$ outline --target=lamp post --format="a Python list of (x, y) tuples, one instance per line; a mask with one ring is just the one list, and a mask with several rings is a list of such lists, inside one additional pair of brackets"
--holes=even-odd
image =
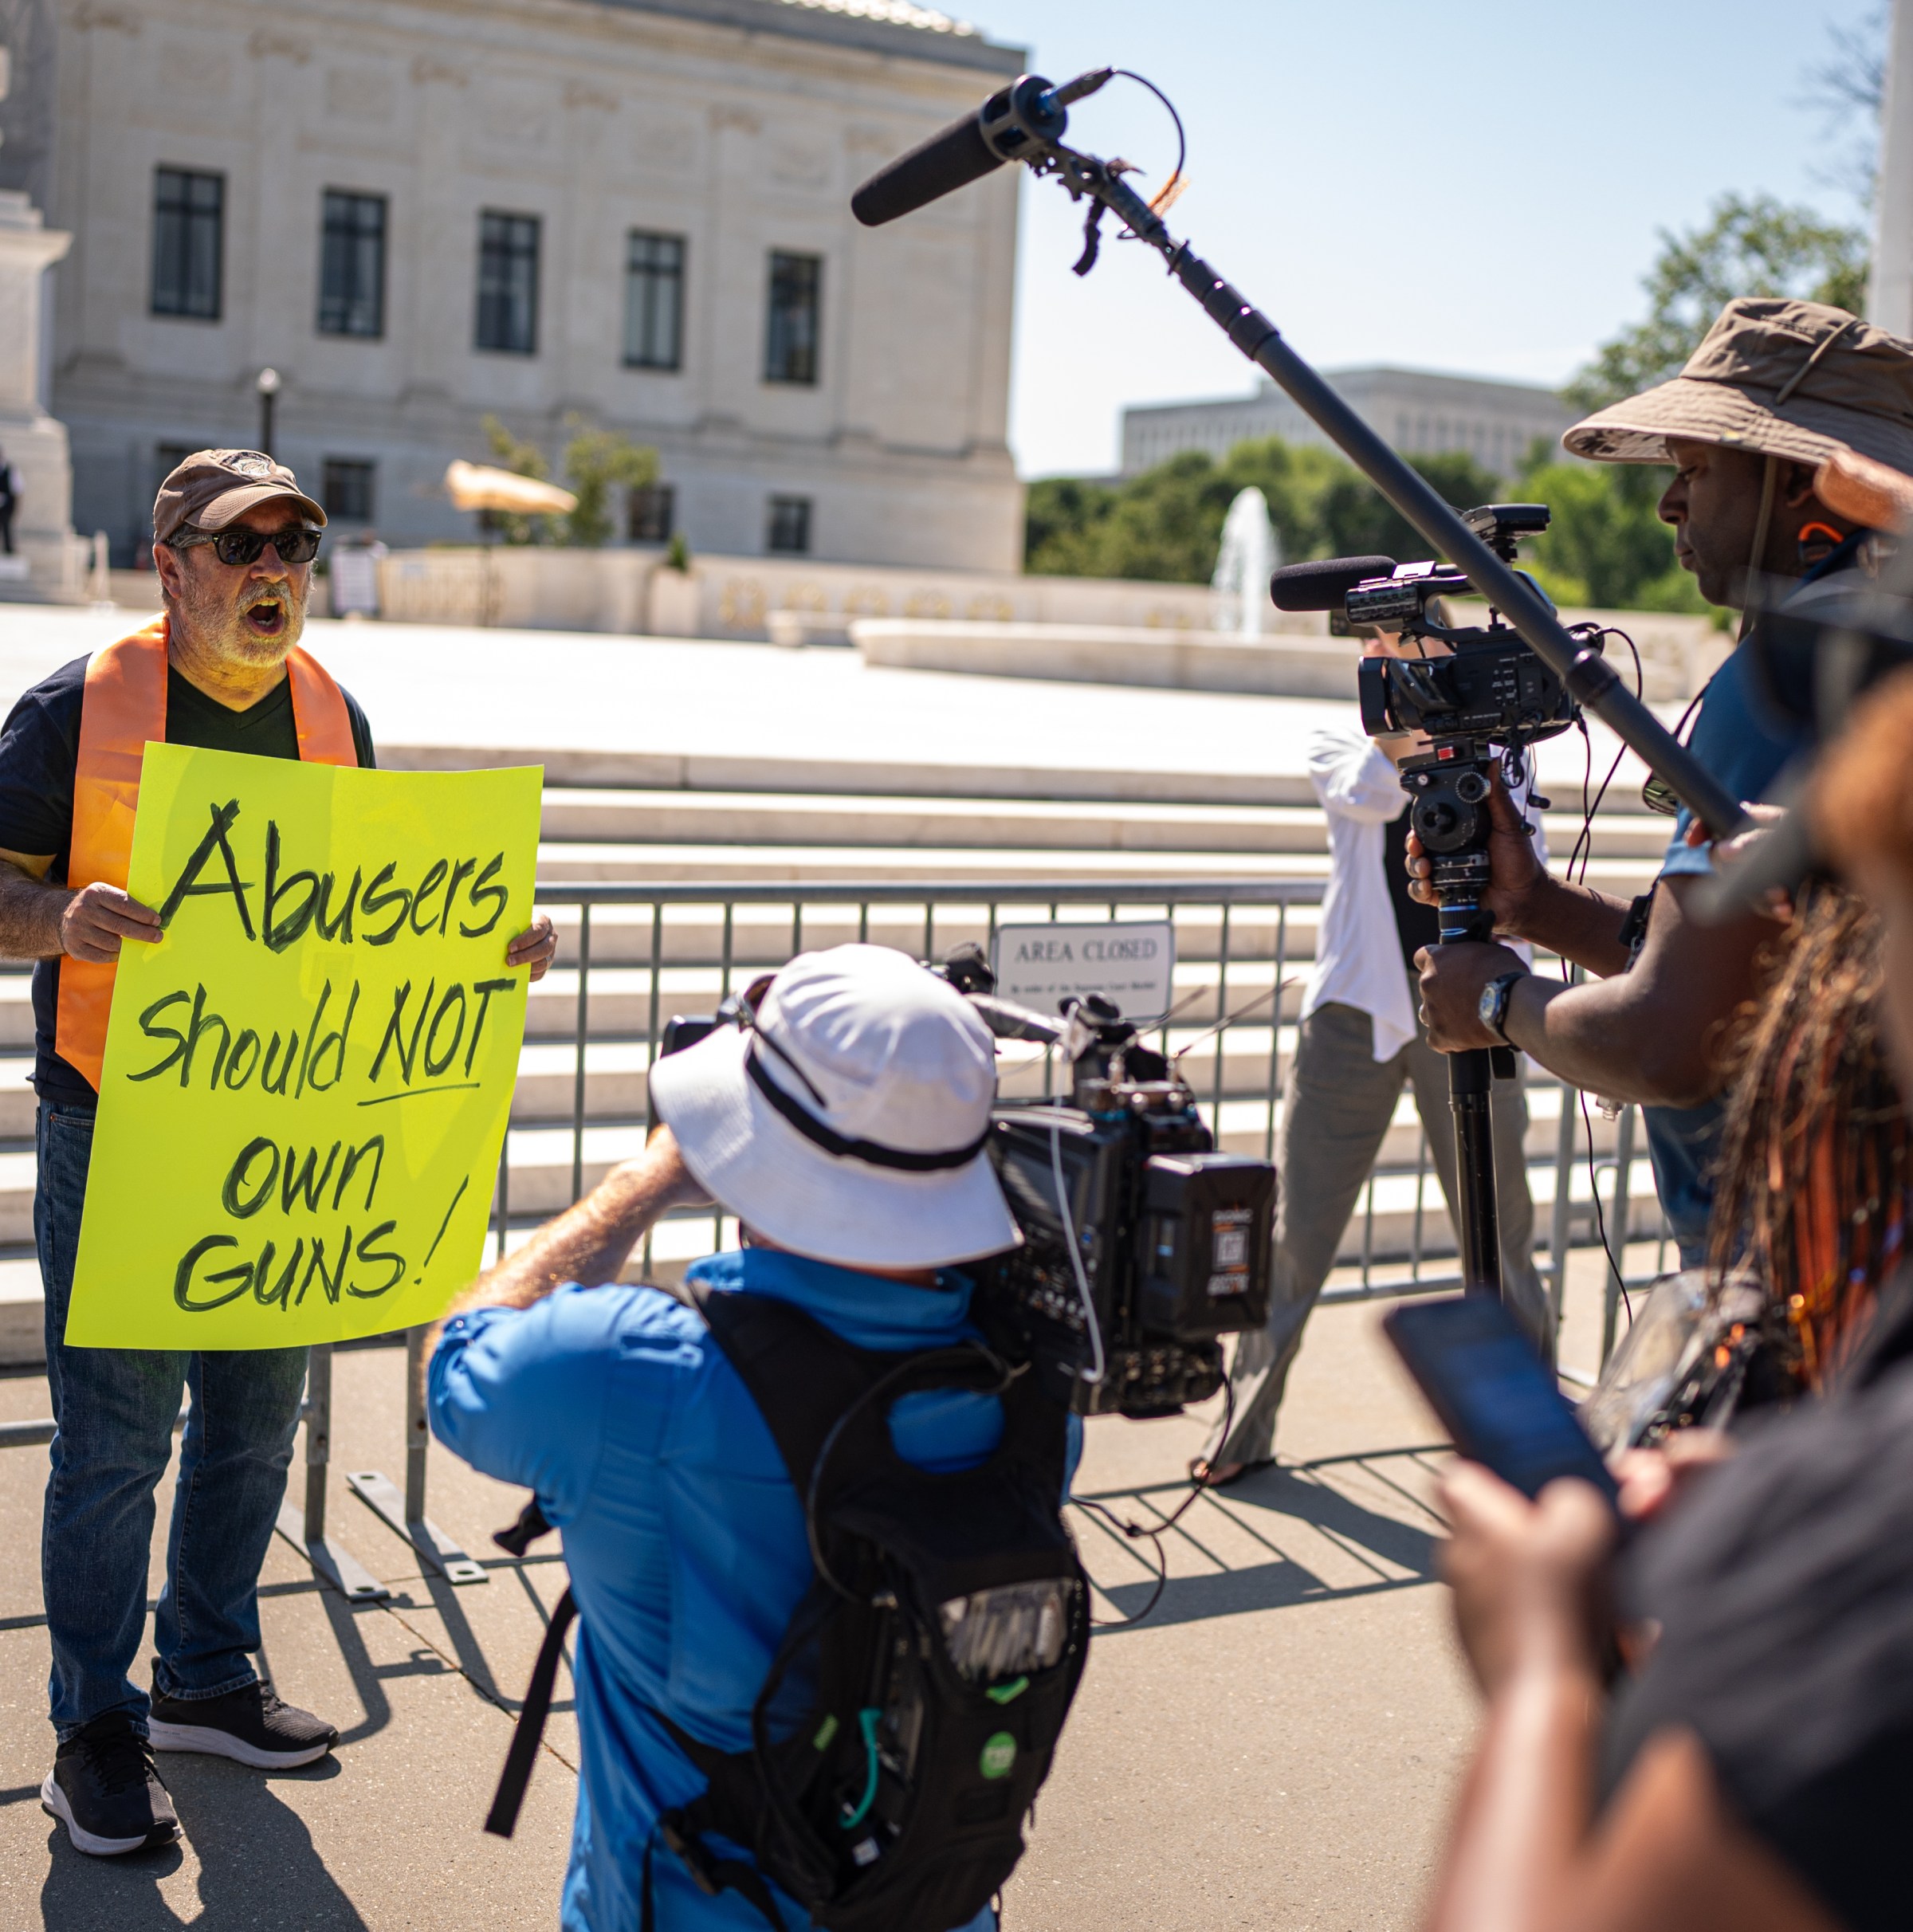
[(255, 382), (260, 404), (259, 449), (268, 458), (273, 456), (274, 402), (281, 387), (281, 379), (277, 370), (269, 367), (261, 371)]

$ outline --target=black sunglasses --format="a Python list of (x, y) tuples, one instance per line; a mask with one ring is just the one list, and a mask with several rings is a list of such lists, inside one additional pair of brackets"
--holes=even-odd
[(244, 527), (213, 532), (187, 528), (166, 540), (175, 550), (210, 544), (220, 563), (230, 567), (249, 566), (257, 561), (267, 546), (273, 547), (281, 563), (290, 565), (311, 562), (318, 552), (322, 532), (309, 528), (293, 524), (276, 532), (261, 532)]

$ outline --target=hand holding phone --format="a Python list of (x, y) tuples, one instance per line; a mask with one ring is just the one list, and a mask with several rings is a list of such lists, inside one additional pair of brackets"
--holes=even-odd
[(1461, 1455), (1487, 1468), (1531, 1499), (1558, 1477), (1577, 1477), (1593, 1485), (1612, 1508), (1617, 1506), (1617, 1484), (1558, 1386), (1558, 1379), (1497, 1298), (1472, 1294), (1401, 1305), (1384, 1317), (1383, 1329)]

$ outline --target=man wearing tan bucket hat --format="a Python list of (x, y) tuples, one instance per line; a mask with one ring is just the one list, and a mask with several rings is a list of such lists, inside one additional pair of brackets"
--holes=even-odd
[[(1676, 379), (1588, 416), (1563, 438), (1570, 453), (1594, 461), (1672, 463), (1676, 468), (1659, 512), (1676, 530), (1676, 554), (1710, 602), (1746, 611), (1765, 600), (1796, 612), (1836, 600), (1853, 583), (1868, 533), (1852, 493), (1817, 484), (1857, 459), (1913, 475), (1913, 344), (1825, 304), (1763, 297), (1730, 302)], [(1688, 899), (1711, 860), (1682, 810), (1655, 889), (1633, 905), (1542, 871), (1513, 807), (1497, 792), (1491, 904), (1500, 932), (1548, 948), (1598, 976), (1572, 988), (1532, 976), (1506, 946), (1445, 945), (1422, 953), (1421, 993), (1432, 1043), (1446, 1050), (1510, 1043), (1578, 1088), (1644, 1103), (1657, 1184), (1687, 1266), (1703, 1259), (1712, 1196), (1711, 1168), (1721, 1121), (1721, 1035), (1732, 1013), (1755, 992), (1754, 957), (1774, 929), (1758, 916), (1708, 926), (1693, 917)], [(1738, 650), (1711, 681), (1693, 713), (1690, 748), (1740, 800), (1759, 800), (1804, 743), (1763, 709)], [(1411, 839), (1409, 866), (1424, 897), (1428, 865)]]

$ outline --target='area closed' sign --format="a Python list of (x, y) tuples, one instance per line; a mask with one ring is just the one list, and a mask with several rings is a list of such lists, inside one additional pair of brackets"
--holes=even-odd
[(1000, 996), (1046, 1014), (1056, 1012), (1066, 996), (1103, 993), (1115, 1002), (1125, 1016), (1143, 1023), (1161, 1019), (1171, 1006), (1174, 951), (1174, 927), (1167, 921), (1153, 922), (1006, 925), (996, 929), (992, 960)]

